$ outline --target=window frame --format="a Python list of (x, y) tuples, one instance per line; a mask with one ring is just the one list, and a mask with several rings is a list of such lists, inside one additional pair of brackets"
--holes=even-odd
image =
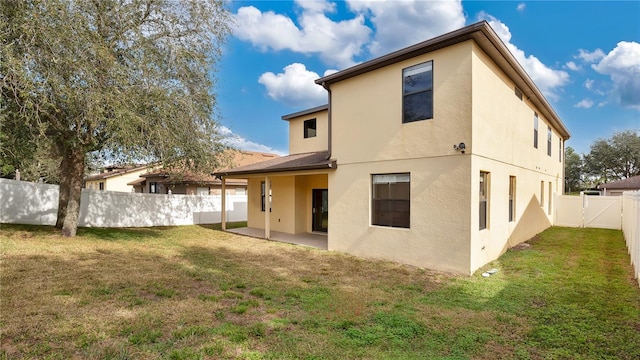
[(150, 193), (159, 194), (159, 187), (158, 182), (150, 182), (149, 185), (149, 191)]
[(509, 176), (509, 218), (509, 222), (513, 222), (515, 221), (516, 207), (516, 176)]
[(479, 230), (489, 229), (490, 209), (490, 172), (484, 171), (480, 171), (479, 180), (479, 216), (478, 220)]
[[(411, 176), (410, 172), (404, 172), (402, 173), (389, 173), (371, 174), (370, 180), (371, 182), (371, 213), (370, 220), (372, 226), (376, 226), (407, 229), (411, 229)], [(392, 191), (397, 187), (392, 187), (392, 184), (406, 184), (406, 189), (398, 187), (400, 195), (405, 194), (405, 196), (392, 197)], [(386, 199), (378, 194), (376, 185), (382, 185), (388, 184)], [(384, 176), (389, 180), (396, 176), (401, 181), (403, 177), (407, 177), (409, 181), (382, 182)], [(376, 183), (376, 179), (381, 182)], [(382, 216), (388, 216), (383, 219)]]
[[(317, 120), (318, 119), (314, 118), (312, 119), (304, 120), (303, 125), (303, 135), (305, 139), (308, 138), (312, 138), (317, 136)], [(312, 134), (310, 131), (311, 129), (313, 132)]]
[[(402, 69), (402, 123), (410, 123), (425, 120), (429, 120), (434, 118), (434, 98), (433, 93), (434, 85), (433, 81), (434, 77), (433, 75), (434, 71), (434, 63), (433, 59), (428, 61), (413, 65)], [(425, 117), (418, 116), (418, 118), (413, 119), (408, 119), (406, 112), (406, 101), (407, 97), (416, 95), (425, 93), (430, 101), (430, 113)], [(425, 72), (430, 72), (430, 87), (426, 89), (422, 89), (408, 92), (405, 88), (406, 78), (412, 75), (406, 75), (404, 74), (421, 67), (426, 67), (427, 65), (431, 68)], [(419, 72), (415, 74), (421, 74), (424, 72)]]
[(548, 126), (547, 133), (547, 154), (550, 158), (551, 157), (552, 150), (551, 152), (552, 143), (552, 131), (550, 126)]
[(538, 140), (539, 136), (538, 131), (539, 121), (538, 114), (536, 113), (534, 113), (534, 148), (537, 149), (538, 149)]
[[(266, 206), (266, 184), (265, 180), (260, 182), (261, 192), (261, 212), (265, 212)], [(269, 196), (270, 212), (272, 212), (271, 201), (271, 189), (269, 192)]]

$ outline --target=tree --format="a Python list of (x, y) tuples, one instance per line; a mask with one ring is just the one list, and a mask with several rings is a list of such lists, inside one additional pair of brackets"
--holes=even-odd
[[(98, 152), (116, 161), (159, 161), (168, 168), (179, 162), (197, 170), (215, 168), (216, 157), (211, 155), (224, 150), (215, 120), (215, 95), (212, 91), (214, 80), (212, 73), (219, 58), (222, 44), (229, 32), (230, 16), (222, 0), (196, 0), (190, 1), (152, 0), (6, 0), (0, 2), (0, 88), (2, 97), (0, 116), (6, 124), (24, 123), (23, 128), (2, 127), (2, 135), (44, 145), (46, 138), (52, 145), (49, 158), (60, 159), (60, 214), (63, 236), (74, 236), (77, 229), (82, 182), (88, 153)], [(27, 134), (15, 134), (17, 130)]]
[(640, 175), (640, 136), (637, 131), (629, 130), (617, 132), (609, 139), (600, 139), (594, 142), (591, 146), (589, 154), (585, 155), (584, 163), (587, 172), (591, 175), (599, 179), (600, 182), (608, 182), (628, 178), (633, 176)]
[(577, 190), (580, 188), (582, 180), (582, 169), (583, 165), (581, 156), (575, 152), (572, 147), (567, 147), (565, 151), (565, 178), (567, 189), (570, 193), (573, 190)]

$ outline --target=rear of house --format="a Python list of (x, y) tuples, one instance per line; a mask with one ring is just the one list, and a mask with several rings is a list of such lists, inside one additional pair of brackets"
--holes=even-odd
[[(563, 190), (563, 144), (570, 134), (534, 84), (487, 23), (481, 22), (319, 79), (315, 82), (328, 90), (329, 102), (326, 111), (322, 107), (284, 117), (290, 122), (290, 145), (292, 151), (326, 152), (324, 167), (312, 169), (272, 167), (240, 168), (217, 174), (223, 177), (244, 174), (249, 178), (249, 226), (292, 233), (328, 231), (328, 249), (366, 257), (380, 258), (433, 269), (468, 274), (501, 255), (509, 247), (528, 239), (552, 224), (553, 194)], [(326, 229), (313, 226), (324, 197), (327, 201)], [(308, 140), (309, 133), (325, 137), (316, 143)]]

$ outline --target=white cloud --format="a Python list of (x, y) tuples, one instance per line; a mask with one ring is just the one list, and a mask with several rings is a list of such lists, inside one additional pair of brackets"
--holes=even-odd
[(525, 3), (519, 3), (517, 6), (517, 11), (521, 13), (525, 11), (526, 5)]
[(275, 154), (282, 156), (287, 155), (287, 152), (274, 149), (266, 145), (261, 144), (248, 140), (245, 138), (232, 132), (231, 129), (224, 126), (219, 126), (218, 131), (224, 138), (223, 142), (227, 145), (240, 150), (261, 152)]
[(620, 41), (616, 47), (600, 60), (597, 64), (593, 64), (592, 68), (599, 73), (610, 76), (613, 83), (612, 95), (621, 106), (640, 110), (640, 43), (634, 42)]
[[(285, 67), (283, 73), (276, 74), (269, 72), (263, 73), (259, 78), (258, 82), (266, 87), (268, 95), (274, 100), (283, 102), (289, 105), (299, 107), (305, 107), (326, 104), (328, 101), (328, 96), (326, 90), (313, 82), (320, 77), (317, 73), (307, 70), (305, 64), (294, 63)], [(331, 71), (324, 73), (329, 74)]]
[(351, 10), (357, 13), (368, 17), (376, 29), (375, 38), (369, 45), (369, 50), (372, 55), (381, 55), (426, 40), (453, 30), (459, 29), (465, 25), (465, 20), (461, 0), (452, 1), (394, 0), (347, 0), (348, 5)]
[(582, 100), (573, 106), (577, 108), (583, 108), (588, 109), (592, 107), (594, 103), (593, 102), (592, 100), (588, 99), (584, 99)]
[(487, 20), (492, 27), (505, 44), (510, 51), (522, 66), (545, 96), (554, 99), (558, 98), (557, 91), (569, 82), (569, 75), (566, 71), (552, 69), (541, 62), (538, 58), (533, 55), (526, 55), (525, 52), (510, 42), (511, 38), (511, 34), (508, 26), (503, 23), (496, 18), (486, 13), (481, 12), (478, 18)]
[(600, 49), (599, 48), (591, 52), (583, 49), (579, 49), (579, 55), (576, 56), (576, 58), (581, 59), (586, 62), (591, 63), (592, 63), (596, 62), (605, 56), (604, 52)]
[(581, 67), (574, 62), (572, 61), (570, 61), (565, 64), (565, 68), (567, 68), (570, 70), (574, 71), (578, 71), (582, 69)]
[(593, 89), (594, 82), (595, 81), (591, 79), (587, 79), (584, 84), (585, 88), (591, 90)]
[(360, 14), (352, 19), (335, 22), (325, 16), (325, 12), (335, 12), (335, 4), (324, 1), (298, 1), (297, 4), (303, 9), (297, 20), (299, 26), (289, 17), (269, 11), (263, 12), (252, 6), (240, 7), (234, 16), (236, 24), (234, 31), (234, 35), (243, 40), (248, 41), (263, 51), (271, 49), (275, 51), (288, 50), (305, 54), (318, 54), (325, 63), (342, 67), (350, 66), (355, 64), (354, 57), (360, 54), (365, 43), (369, 41), (371, 30), (364, 23), (364, 17)]

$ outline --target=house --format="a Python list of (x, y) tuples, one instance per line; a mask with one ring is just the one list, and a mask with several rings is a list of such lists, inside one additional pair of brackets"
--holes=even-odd
[(133, 192), (133, 186), (129, 185), (129, 183), (139, 178), (140, 175), (148, 171), (149, 167), (148, 165), (112, 165), (104, 168), (102, 172), (85, 177), (83, 186), (88, 189), (99, 190), (125, 192)]
[[(176, 173), (172, 173), (160, 168), (146, 173), (140, 174), (138, 178), (128, 183), (128, 185), (133, 186), (135, 193), (181, 194), (198, 195), (210, 195), (221, 194), (221, 181), (213, 176), (204, 174), (199, 174), (186, 170)], [(232, 164), (240, 166), (276, 158), (279, 157), (277, 155), (259, 152), (231, 150), (223, 155), (224, 160), (230, 160)], [(230, 180), (227, 183), (226, 194), (231, 195), (242, 195), (246, 194), (247, 182), (245, 179)]]
[(620, 196), (625, 191), (640, 191), (640, 175), (624, 179), (602, 184), (597, 187), (601, 191), (603, 196)]
[(327, 232), (327, 249), (365, 257), (384, 259), (436, 270), (469, 274), (498, 257), (510, 247), (527, 240), (553, 224), (553, 193), (563, 193), (564, 144), (570, 133), (552, 107), (488, 23), (483, 21), (318, 79), (316, 83), (328, 90), (329, 104), (284, 116), (289, 123), (290, 156), (216, 172), (225, 181), (226, 177), (248, 179), (248, 227), (264, 230), (264, 238), (270, 238), (272, 231), (294, 234)]

